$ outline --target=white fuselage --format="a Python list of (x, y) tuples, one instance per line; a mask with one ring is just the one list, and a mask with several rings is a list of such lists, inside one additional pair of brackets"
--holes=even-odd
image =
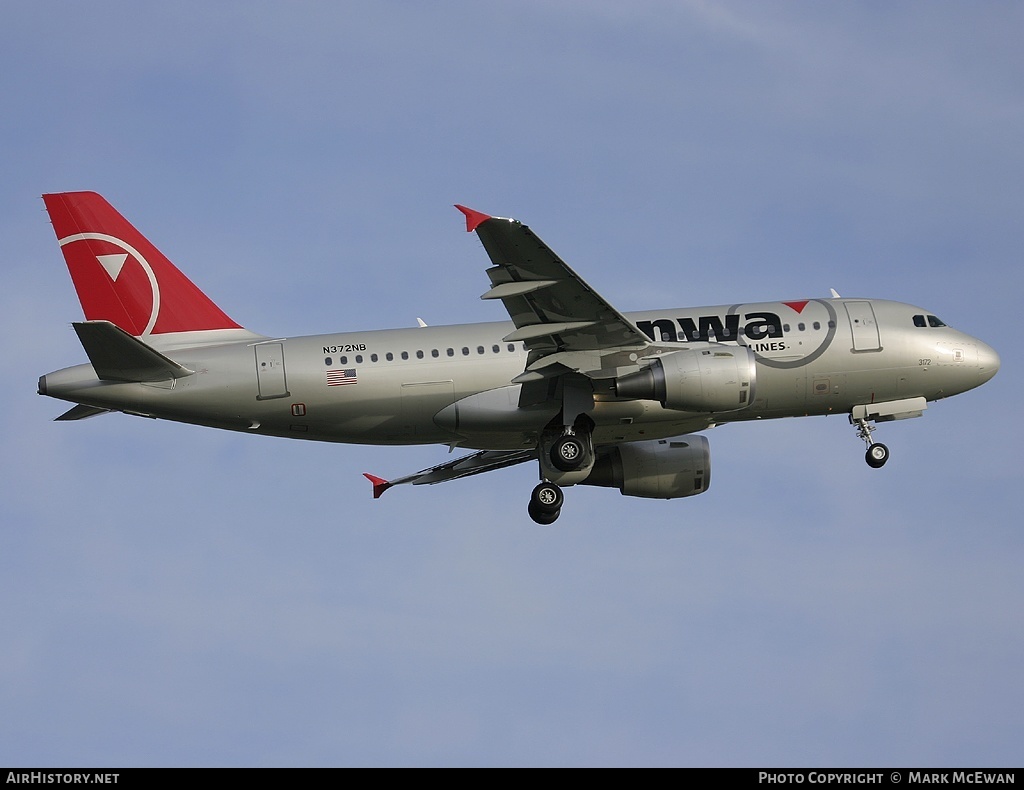
[[(101, 382), (88, 364), (51, 373), (40, 379), (40, 392), (79, 404), (202, 425), (300, 439), (369, 444), (449, 443), (471, 448), (508, 449), (532, 447), (559, 407), (519, 408), (519, 386), (510, 383), (528, 364), (523, 344), (503, 340), (514, 328), (509, 322), (372, 331), (184, 346), (172, 336), (143, 338), (196, 375), (148, 383)], [(857, 405), (919, 397), (934, 400), (974, 388), (991, 378), (998, 368), (998, 355), (985, 343), (942, 324), (920, 308), (884, 300), (830, 299), (677, 309), (628, 314), (628, 318), (656, 341), (655, 355), (707, 341), (752, 348), (757, 360), (757, 391), (748, 407), (720, 413), (681, 412), (651, 400), (628, 400), (598, 393), (592, 412), (594, 446), (675, 436), (730, 421), (848, 412)]]

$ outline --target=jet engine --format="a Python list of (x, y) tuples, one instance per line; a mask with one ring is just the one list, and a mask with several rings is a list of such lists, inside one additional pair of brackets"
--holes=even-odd
[(616, 379), (616, 392), (619, 397), (639, 399), (658, 400), (665, 408), (695, 412), (726, 412), (746, 408), (754, 399), (756, 372), (755, 356), (751, 350), (743, 346), (732, 347), (719, 344), (708, 344), (698, 348), (681, 350), (663, 355), (652, 360), (649, 365), (636, 372)]
[(689, 435), (670, 440), (657, 440), (624, 444), (609, 448), (598, 456), (591, 473), (581, 484), (619, 488), (622, 495), (649, 498), (672, 499), (700, 494), (707, 490), (710, 484), (711, 469), (709, 444), (705, 436)]

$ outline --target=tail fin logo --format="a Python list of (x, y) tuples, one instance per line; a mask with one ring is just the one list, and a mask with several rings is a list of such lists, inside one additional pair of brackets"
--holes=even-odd
[(94, 192), (69, 192), (42, 195), (87, 320), (108, 320), (135, 337), (241, 328), (180, 271), (169, 259), (101, 196)]
[(135, 247), (112, 235), (95, 232), (83, 232), (60, 238), (59, 242), (77, 285), (92, 282), (89, 299), (82, 298), (83, 306), (88, 305), (87, 319), (101, 318), (110, 320), (135, 336), (147, 336), (152, 333), (160, 313), (161, 295), (159, 283), (153, 267)]
[(122, 254), (104, 255), (96, 256), (98, 260), (111, 278), (115, 283), (128, 256), (127, 252)]

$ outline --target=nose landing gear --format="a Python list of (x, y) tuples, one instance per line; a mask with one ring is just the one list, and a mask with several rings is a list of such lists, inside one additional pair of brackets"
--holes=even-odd
[(871, 422), (884, 422), (919, 417), (927, 408), (927, 402), (923, 396), (894, 401), (857, 405), (853, 407), (849, 416), (850, 424), (857, 426), (857, 436), (868, 444), (864, 460), (873, 468), (880, 468), (889, 460), (890, 451), (884, 444), (872, 442), (871, 434), (875, 429)]
[(866, 419), (862, 418), (856, 419), (851, 416), (850, 421), (857, 426), (857, 432), (858, 438), (864, 440), (867, 445), (867, 449), (865, 455), (865, 459), (868, 465), (873, 468), (881, 468), (889, 460), (890, 452), (885, 444), (872, 442), (871, 434), (876, 428)]
[(886, 463), (889, 457), (890, 453), (886, 445), (879, 443), (871, 443), (868, 448), (865, 455), (866, 462), (873, 468), (880, 468)]

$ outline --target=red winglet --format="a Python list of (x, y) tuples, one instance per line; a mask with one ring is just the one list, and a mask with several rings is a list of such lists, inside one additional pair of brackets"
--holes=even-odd
[(459, 204), (455, 204), (456, 208), (465, 215), (466, 219), (467, 232), (472, 232), (481, 224), (492, 217)]
[(376, 499), (380, 497), (392, 484), (388, 481), (382, 478), (366, 473), (363, 474), (373, 485), (373, 498)]

